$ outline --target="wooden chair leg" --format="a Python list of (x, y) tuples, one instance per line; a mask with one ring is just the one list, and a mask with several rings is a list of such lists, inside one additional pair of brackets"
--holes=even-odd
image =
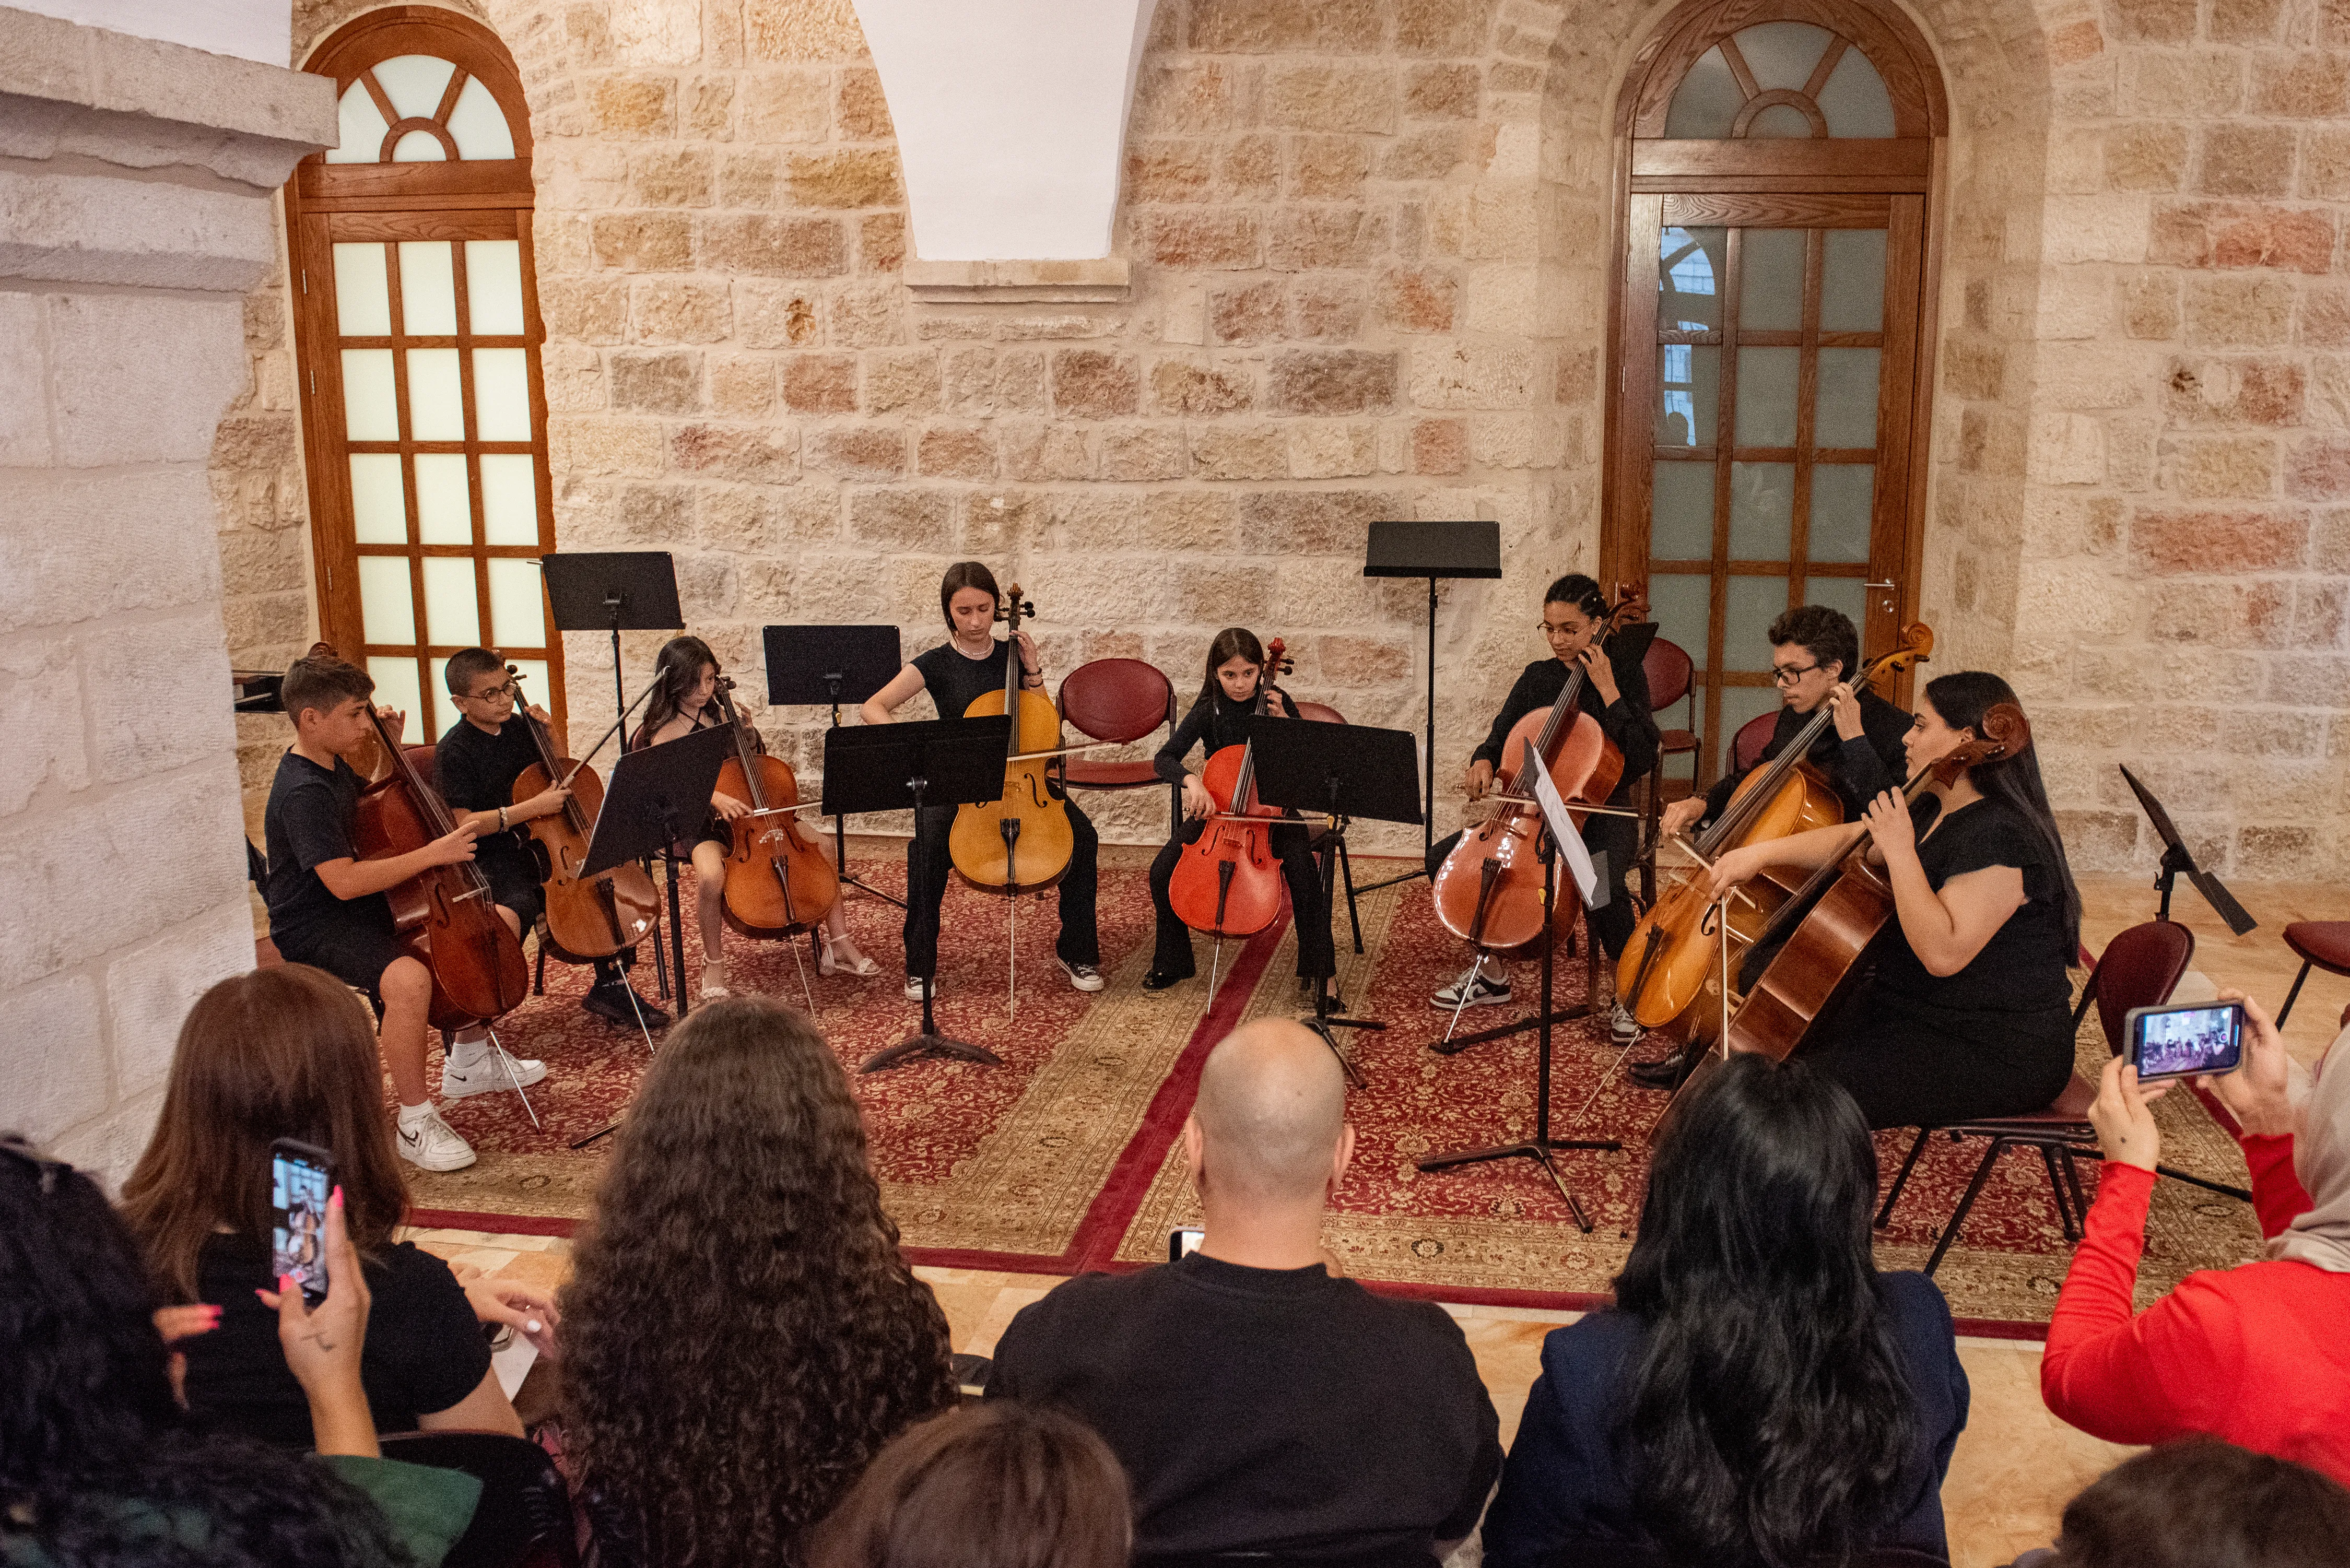
[(1888, 1225), (1891, 1213), (1933, 1129), (1921, 1127), (1889, 1189), (1875, 1220), (1876, 1229), (1884, 1229)]
[(1937, 1242), (1923, 1271), (1930, 1278), (1946, 1254), (1957, 1238), (1965, 1219), (1986, 1182), (1997, 1159), (2011, 1140), (2004, 1138), (1994, 1138)]

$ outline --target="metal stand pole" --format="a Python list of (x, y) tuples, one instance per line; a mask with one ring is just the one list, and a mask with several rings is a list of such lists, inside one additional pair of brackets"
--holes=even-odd
[(1439, 604), (1436, 576), (1428, 577), (1428, 603), (1425, 733), (1424, 737), (1422, 810), (1423, 823), (1423, 857), (1419, 867), (1384, 880), (1355, 888), (1356, 893), (1367, 893), (1429, 875), (1426, 864), (1433, 846), (1433, 770), (1435, 731), (1433, 671), (1436, 653), (1435, 618)]

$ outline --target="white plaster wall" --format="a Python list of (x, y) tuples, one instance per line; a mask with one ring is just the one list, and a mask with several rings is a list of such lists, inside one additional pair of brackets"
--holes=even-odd
[(902, 160), (916, 255), (929, 261), (1087, 259), (1108, 256), (1133, 82), (1155, 7), (1155, 0), (855, 0), (888, 102)]
[(111, 1181), (126, 1172), (151, 1128), (180, 1022), (195, 995), (253, 961), (214, 507), (207, 470), (221, 413), (249, 376), (241, 299), (274, 258), (270, 194), (300, 155), (335, 135), (332, 81), (0, 8), (0, 884), (14, 889), (0, 923), (0, 1129), (22, 1131)]
[[(290, 63), (291, 6), (283, 0), (26, 0), (26, 11), (79, 24), (284, 67)], [(5, 47), (8, 30), (0, 21), (0, 47)]]

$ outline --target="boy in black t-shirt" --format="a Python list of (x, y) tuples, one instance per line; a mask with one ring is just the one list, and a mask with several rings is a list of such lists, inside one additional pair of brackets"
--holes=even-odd
[[(328, 654), (296, 660), (285, 676), (281, 695), (297, 738), (281, 760), (265, 815), (268, 874), (265, 890), (272, 940), (286, 961), (311, 964), (374, 996), (381, 1005), (380, 1044), (400, 1099), (397, 1146), (401, 1156), (427, 1170), (452, 1170), (474, 1162), (472, 1147), (440, 1117), (428, 1096), (426, 1072), (428, 1017), (433, 984), (431, 973), (400, 939), (385, 891), (433, 867), (463, 863), (474, 857), (473, 822), (404, 856), (361, 861), (354, 846), (357, 801), (367, 784), (347, 760), (364, 752), (375, 731), (368, 701), (375, 686), (368, 672)], [(405, 722), (402, 713), (384, 710), (387, 732), (397, 735)]]
[[(563, 809), (570, 791), (554, 785), (521, 803), (509, 805), (516, 778), (541, 760), (525, 719), (516, 712), (516, 688), (499, 655), (477, 647), (451, 656), (443, 678), (462, 718), (441, 737), (436, 749), (437, 784), (446, 803), (470, 815), (476, 830), (476, 862), (491, 885), (497, 906), (519, 936), (530, 930), (544, 911), (545, 898), (538, 867), (529, 852), (529, 836), (524, 825)], [(669, 1022), (666, 1012), (630, 992), (619, 957), (595, 959), (597, 980), (582, 1004), (586, 1011), (608, 1023), (635, 1029), (640, 1014), (646, 1028), (659, 1027)], [(542, 724), (553, 722), (543, 709), (530, 710)]]

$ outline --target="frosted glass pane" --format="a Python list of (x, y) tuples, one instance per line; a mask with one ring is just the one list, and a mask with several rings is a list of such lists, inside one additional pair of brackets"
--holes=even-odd
[(1766, 635), (1770, 624), (1787, 608), (1788, 579), (1783, 576), (1731, 576), (1727, 580), (1727, 607), (1722, 669), (1732, 671), (1767, 671), (1772, 663), (1772, 649)]
[(328, 151), (324, 161), (331, 163), (380, 162), (382, 140), (390, 129), (362, 81), (354, 81), (343, 93), (338, 102), (339, 146)]
[(1711, 346), (1665, 344), (1659, 347), (1660, 392), (1656, 439), (1659, 445), (1679, 447), (1711, 445), (1717, 433), (1721, 349)]
[(1833, 36), (1826, 29), (1803, 22), (1775, 21), (1746, 27), (1734, 34), (1735, 45), (1745, 60), (1760, 89), (1803, 89)]
[(1812, 496), (1808, 536), (1808, 556), (1814, 562), (1861, 563), (1868, 560), (1875, 465), (1818, 464), (1812, 470)]
[(372, 68), (377, 80), (400, 118), (433, 119), (455, 67), (446, 60), (426, 55), (404, 55), (382, 61)]
[(1806, 580), (1806, 601), (1835, 609), (1846, 615), (1858, 629), (1866, 629), (1866, 591), (1863, 579), (1853, 577), (1814, 577)]
[(1653, 560), (1711, 560), (1712, 555), (1714, 464), (1710, 462), (1661, 462), (1655, 464), (1652, 494), (1652, 530), (1649, 553)]
[(465, 241), (468, 300), (472, 332), (477, 335), (521, 335), (525, 329), (518, 240)]
[(1882, 329), (1886, 254), (1886, 231), (1879, 229), (1840, 229), (1825, 231), (1820, 326), (1825, 331), (1877, 331)]
[(544, 648), (546, 640), (539, 565), (534, 561), (494, 557), (486, 563), (494, 642), (501, 650)]
[(1719, 329), (1721, 324), (1720, 296), (1726, 258), (1727, 229), (1717, 226), (1690, 229), (1666, 227), (1660, 231), (1659, 327), (1661, 330), (1707, 331)]
[(482, 441), (526, 441), (532, 438), (526, 350), (518, 348), (474, 348), (474, 384), (477, 438)]
[(1710, 575), (1653, 574), (1648, 580), (1648, 596), (1650, 616), (1660, 628), (1659, 635), (1682, 648), (1700, 670), (1708, 669), (1711, 582)]
[(456, 336), (456, 307), (452, 246), (448, 242), (403, 242), (399, 244), (404, 336)]
[(515, 155), (511, 129), (494, 96), (477, 78), (468, 78), (445, 125), (458, 144), (459, 158), (470, 161), (513, 159)]
[(368, 670), (377, 684), (371, 699), (378, 707), (400, 709), (406, 716), (400, 740), (405, 744), (418, 744), (437, 732), (429, 729), (432, 717), (420, 700), (416, 665), (413, 658), (374, 656), (367, 660)]
[(1794, 466), (1791, 463), (1735, 462), (1731, 465), (1730, 559), (1786, 561), (1791, 545)]
[(482, 495), (484, 543), (494, 545), (535, 545), (540, 541), (535, 477), (536, 459), (529, 454), (485, 454), (478, 458)]
[(1800, 110), (1790, 105), (1782, 103), (1766, 106), (1749, 123), (1746, 134), (1751, 139), (1779, 139), (1794, 140), (1810, 139), (1814, 134), (1812, 123)]
[(390, 335), (389, 297), (384, 247), (380, 243), (337, 243), (333, 247), (338, 333), (346, 337), (385, 337)]
[(419, 453), (414, 457), (420, 543), (430, 545), (469, 545), (473, 544), (471, 512), (465, 458), (462, 453)]
[(425, 441), (459, 441), (464, 438), (458, 353), (455, 348), (407, 349), (409, 411), (411, 439)]
[(1814, 100), (1826, 120), (1830, 137), (1851, 139), (1886, 139), (1897, 135), (1894, 113), (1887, 89), (1877, 71), (1857, 47), (1847, 47)]
[(1736, 441), (1739, 446), (1792, 447), (1795, 435), (1798, 380), (1801, 350), (1794, 348), (1748, 348), (1741, 349), (1738, 359)]
[(1805, 231), (1794, 229), (1750, 229), (1743, 232), (1739, 320), (1742, 330), (1799, 331), (1802, 323)]
[(1706, 51), (1686, 74), (1669, 108), (1665, 137), (1676, 139), (1725, 140), (1744, 99), (1718, 46)]
[(1825, 348), (1819, 352), (1816, 410), (1814, 437), (1816, 447), (1867, 448), (1876, 446), (1880, 350), (1873, 348)]
[(463, 557), (425, 557), (422, 562), (425, 619), (431, 643), (441, 645), (474, 646), (481, 642), (478, 597), (473, 560)]
[(409, 163), (446, 161), (446, 151), (438, 137), (426, 130), (415, 130), (403, 134), (394, 145), (391, 161), (395, 163)]
[(433, 702), (426, 732), (437, 739), (462, 719), (447, 691), (446, 671), (449, 659), (446, 656), (428, 659), (428, 687)]
[(515, 669), (515, 679), (520, 682), (521, 701), (548, 708), (551, 690), (547, 664), (543, 659), (509, 659)]
[[(1725, 772), (1731, 770), (1731, 749), (1738, 732), (1747, 722), (1765, 715), (1774, 716), (1783, 704), (1774, 687), (1723, 687), (1721, 693), (1722, 765)], [(1768, 742), (1770, 732), (1766, 730), (1756, 748)]]
[(351, 453), (348, 458), (350, 475), (356, 543), (404, 545), (407, 541), (403, 483), (400, 458), (396, 453)]
[(408, 560), (405, 556), (362, 556), (358, 558), (364, 641), (378, 644), (406, 644), (415, 642), (413, 601)]
[(341, 354), (348, 440), (360, 441), (391, 441), (400, 440), (391, 349), (342, 349)]

